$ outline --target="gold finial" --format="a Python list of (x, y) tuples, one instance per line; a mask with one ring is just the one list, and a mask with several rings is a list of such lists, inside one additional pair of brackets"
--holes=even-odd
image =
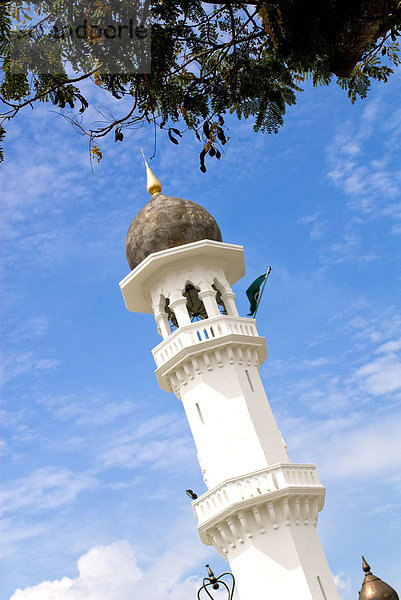
[(370, 573), (371, 568), (364, 557), (363, 555), (362, 558), (362, 568), (365, 573)]
[(160, 193), (162, 189), (162, 185), (160, 181), (155, 177), (150, 168), (147, 162), (142, 148), (141, 150), (146, 167), (147, 181), (147, 189), (150, 194)]

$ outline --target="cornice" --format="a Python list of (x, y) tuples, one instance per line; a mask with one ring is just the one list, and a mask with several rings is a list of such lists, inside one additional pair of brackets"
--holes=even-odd
[(315, 465), (281, 464), (247, 475), (230, 479), (206, 493), (193, 502), (194, 511), (198, 521), (198, 530), (202, 541), (206, 544), (212, 544), (222, 556), (227, 557), (229, 550), (251, 538), (282, 527), (301, 526), (316, 526), (318, 515), (324, 504), (325, 488), (320, 484)]

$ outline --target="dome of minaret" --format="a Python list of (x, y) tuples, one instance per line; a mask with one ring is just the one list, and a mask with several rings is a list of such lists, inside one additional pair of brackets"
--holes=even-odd
[(165, 195), (161, 193), (162, 188), (161, 184), (155, 177), (145, 161), (147, 173), (147, 190), (152, 194), (152, 198), (137, 215), (133, 220), (129, 228), (126, 239), (126, 254), (128, 263), (131, 270), (133, 269), (152, 253), (202, 240), (222, 241), (221, 232), (216, 222), (209, 212), (197, 203), (180, 198)]
[(365, 576), (359, 595), (359, 600), (399, 600), (399, 597), (396, 591), (389, 585), (371, 573), (370, 567), (363, 556), (362, 558), (362, 566)]

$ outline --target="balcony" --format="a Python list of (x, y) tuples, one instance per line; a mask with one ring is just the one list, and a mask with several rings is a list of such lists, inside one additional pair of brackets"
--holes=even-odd
[(246, 475), (230, 479), (202, 495), (192, 503), (195, 514), (198, 521), (198, 528), (228, 512), (231, 508), (251, 506), (260, 502), (265, 502), (285, 495), (302, 494), (319, 497), (319, 511), (323, 506), (325, 488), (320, 484), (315, 465), (307, 464), (280, 464)]
[(244, 342), (248, 338), (259, 338), (256, 326), (256, 323), (254, 319), (224, 315), (195, 322), (187, 326), (181, 327), (175, 330), (167, 339), (162, 341), (153, 351), (153, 355), (158, 369), (162, 367), (183, 350), (190, 347), (206, 348), (214, 345), (212, 342), (228, 336), (244, 336)]

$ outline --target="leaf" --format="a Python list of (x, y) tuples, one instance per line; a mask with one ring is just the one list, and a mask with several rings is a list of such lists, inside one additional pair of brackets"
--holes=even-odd
[(201, 172), (205, 173), (206, 171), (206, 167), (204, 162), (205, 154), (206, 156), (206, 151), (203, 149), (200, 154), (200, 168)]
[(81, 94), (77, 93), (76, 92), (75, 96), (81, 103), (81, 107), (79, 110), (80, 114), (81, 113), (85, 112), (89, 105), (87, 101)]
[(103, 156), (101, 151), (100, 148), (96, 145), (94, 145), (91, 150), (92, 156), (97, 158), (98, 163), (102, 160)]
[(124, 137), (123, 133), (121, 132), (121, 128), (117, 128), (115, 131), (115, 142), (119, 141), (123, 141)]
[(178, 145), (178, 143), (179, 143), (177, 139), (176, 139), (172, 136), (171, 129), (169, 129), (168, 134), (170, 141), (175, 144)]
[(65, 100), (62, 90), (58, 89), (57, 89), (55, 93), (55, 104), (57, 104), (59, 108), (63, 109), (64, 108), (66, 103)]
[(221, 141), (222, 145), (226, 144), (227, 141), (224, 133), (222, 129), (219, 127), (217, 131), (217, 136), (220, 141)]

